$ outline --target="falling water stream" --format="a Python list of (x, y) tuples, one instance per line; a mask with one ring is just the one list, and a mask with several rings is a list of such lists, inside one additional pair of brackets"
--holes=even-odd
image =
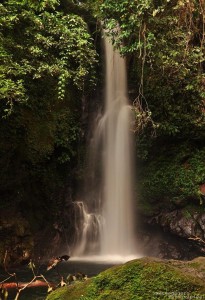
[(106, 99), (105, 116), (106, 120), (105, 124), (106, 128), (105, 130), (104, 145), (105, 152), (104, 159), (104, 184), (103, 207), (102, 212), (104, 223), (102, 227), (101, 244), (101, 254), (106, 255), (110, 254), (124, 256), (135, 253), (134, 241), (135, 240), (133, 220), (133, 189), (132, 182), (133, 178), (132, 169), (132, 148), (130, 127), (131, 119), (131, 110), (128, 104), (126, 71), (125, 60), (120, 56), (118, 52), (113, 50), (113, 45), (105, 38), (106, 70)]
[[(81, 211), (81, 224), (78, 230), (79, 233), (77, 245), (75, 252), (83, 258), (86, 255), (97, 255), (98, 259), (107, 258), (114, 259), (114, 257), (127, 257), (131, 255), (136, 255), (135, 234), (134, 230), (133, 183), (133, 150), (130, 126), (132, 116), (132, 112), (128, 103), (126, 69), (125, 61), (116, 50), (115, 52), (112, 45), (108, 38), (104, 38), (105, 48), (106, 73), (105, 88), (105, 109), (104, 113), (98, 120), (92, 141), (92, 155), (89, 173), (92, 174), (89, 186), (92, 191), (88, 195), (87, 201), (81, 202), (76, 202), (76, 204)], [(89, 196), (95, 190), (94, 196)]]

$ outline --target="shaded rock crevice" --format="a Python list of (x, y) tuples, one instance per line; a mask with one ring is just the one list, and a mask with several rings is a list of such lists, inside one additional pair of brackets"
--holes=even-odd
[(150, 225), (154, 225), (158, 226), (168, 235), (170, 234), (174, 236), (182, 239), (192, 245), (196, 250), (196, 257), (200, 252), (203, 256), (205, 253), (205, 212), (196, 209), (190, 208), (184, 208), (166, 212), (162, 212), (157, 215), (150, 217), (152, 218), (147, 218), (146, 222)]

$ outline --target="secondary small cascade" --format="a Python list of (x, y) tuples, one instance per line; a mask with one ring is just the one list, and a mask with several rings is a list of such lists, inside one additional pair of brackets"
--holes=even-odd
[(89, 187), (90, 191), (87, 196), (85, 203), (77, 202), (76, 204), (81, 211), (82, 218), (81, 219), (80, 241), (77, 245), (76, 251), (78, 255), (123, 256), (128, 256), (136, 253), (133, 196), (133, 147), (130, 127), (132, 116), (132, 112), (129, 104), (127, 92), (126, 64), (125, 59), (120, 56), (119, 52), (114, 50), (112, 44), (108, 38), (104, 38), (105, 48), (106, 73), (105, 88), (105, 107), (103, 115), (98, 118), (91, 144), (90, 165), (88, 173), (90, 177)]

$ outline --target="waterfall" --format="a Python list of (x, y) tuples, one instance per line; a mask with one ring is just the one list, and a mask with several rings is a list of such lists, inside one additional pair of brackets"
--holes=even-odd
[(132, 116), (132, 112), (128, 102), (126, 70), (125, 60), (120, 55), (118, 51), (114, 51), (112, 43), (105, 37), (105, 53), (106, 69), (105, 92), (105, 107), (104, 114), (98, 120), (91, 145), (91, 166), (88, 173), (90, 177), (89, 189), (91, 190), (86, 201), (87, 209), (82, 203), (77, 205), (82, 208), (83, 224), (81, 231), (81, 241), (77, 246), (76, 250), (79, 255), (94, 254), (101, 256), (120, 256), (125, 257), (136, 253), (134, 225), (133, 186), (133, 149), (130, 126)]
[(133, 206), (133, 187), (132, 183), (133, 179), (132, 168), (132, 148), (130, 127), (131, 119), (131, 111), (128, 104), (126, 70), (125, 61), (118, 52), (113, 50), (113, 45), (105, 38), (106, 70), (106, 102), (105, 115), (107, 115), (104, 146), (105, 155), (104, 156), (104, 184), (103, 215), (104, 223), (102, 228), (101, 243), (101, 254), (118, 254), (124, 256), (134, 252), (134, 245)]

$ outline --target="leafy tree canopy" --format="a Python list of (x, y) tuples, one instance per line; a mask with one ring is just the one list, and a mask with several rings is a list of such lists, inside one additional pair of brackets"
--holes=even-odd
[[(56, 190), (65, 186), (71, 171), (77, 164), (78, 147), (81, 134), (81, 122), (82, 98), (89, 94), (94, 87), (96, 76), (95, 72), (97, 57), (92, 37), (87, 24), (81, 15), (81, 9), (77, 10), (78, 5), (71, 1), (67, 1), (70, 6), (70, 12), (64, 11), (65, 1), (51, 0), (5, 0), (0, 5), (0, 57), (1, 61), (0, 70), (0, 124), (1, 128), (0, 135), (0, 173), (1, 179), (0, 188), (2, 196), (2, 201), (18, 203), (22, 201), (27, 201), (27, 205), (33, 205), (38, 209), (54, 196)], [(86, 8), (82, 8), (84, 13)]]
[(157, 133), (161, 135), (175, 136), (182, 138), (190, 136), (190, 134), (196, 138), (202, 138), (205, 127), (205, 112), (204, 108), (205, 100), (205, 64), (204, 59), (205, 5), (203, 0), (177, 0), (173, 1), (167, 0), (140, 0), (135, 1), (121, 0), (119, 1), (105, 0), (99, 6), (98, 12), (109, 35), (114, 43), (115, 47), (119, 48), (122, 54), (128, 56), (130, 60), (130, 75), (131, 89), (140, 91), (136, 96), (135, 102), (137, 110), (142, 107), (146, 113), (147, 102), (152, 113), (152, 118), (158, 125)]
[(66, 15), (61, 11), (56, 10), (59, 6), (59, 2), (54, 0), (46, 1), (17, 1), (9, 0), (0, 5), (1, 17), (1, 47), (0, 52), (2, 64), (1, 65), (1, 83), (0, 98), (3, 100), (5, 112), (10, 112), (15, 103), (26, 102), (29, 98), (29, 93), (30, 85), (44, 83), (44, 80), (52, 82), (54, 92), (53, 97), (62, 100), (65, 95), (65, 85), (69, 83), (74, 84), (77, 88), (82, 90), (87, 80), (92, 81), (94, 77), (94, 67), (96, 60), (96, 54), (93, 48), (91, 38), (87, 30), (87, 26), (80, 16), (72, 14)]

